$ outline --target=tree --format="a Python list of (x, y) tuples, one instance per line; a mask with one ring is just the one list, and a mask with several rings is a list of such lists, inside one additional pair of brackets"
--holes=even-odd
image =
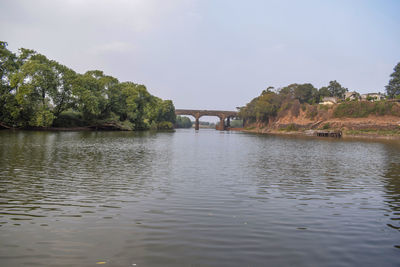
[(90, 121), (94, 121), (100, 119), (105, 119), (109, 114), (111, 108), (109, 104), (109, 100), (111, 96), (112, 87), (116, 86), (118, 84), (118, 80), (110, 76), (104, 75), (102, 71), (96, 70), (92, 71), (88, 71), (84, 74), (77, 75), (73, 82), (72, 91), (73, 95), (77, 98), (76, 104), (76, 108), (82, 113), (85, 120)]
[(177, 116), (176, 118), (175, 127), (178, 128), (191, 128), (193, 123), (192, 122), (188, 117), (181, 116)]
[(309, 83), (305, 84), (301, 84), (294, 88), (294, 97), (300, 101), (300, 103), (307, 103), (312, 104), (314, 95), (316, 90), (312, 84)]
[(53, 111), (54, 116), (57, 117), (64, 111), (68, 109), (73, 107), (74, 103), (74, 98), (72, 94), (72, 90), (73, 84), (77, 76), (77, 75), (74, 71), (63, 65), (62, 65), (55, 61), (51, 61), (51, 66), (56, 76), (56, 86), (55, 90), (52, 90), (51, 94), (52, 102), (54, 106)]
[(349, 89), (342, 87), (335, 79), (334, 81), (330, 81), (328, 86), (327, 88), (330, 93), (331, 96), (341, 98), (339, 99), (343, 99), (345, 94), (348, 90)]
[(162, 100), (162, 101), (158, 107), (158, 112), (157, 121), (160, 122), (164, 122), (162, 121), (168, 122), (175, 123), (176, 119), (175, 110), (175, 108), (172, 101), (170, 100)]
[(52, 125), (54, 117), (53, 113), (51, 112), (52, 106), (51, 96), (54, 96), (57, 84), (56, 74), (52, 68), (49, 60), (45, 56), (31, 52), (29, 59), (19, 61), (23, 64), (18, 71), (11, 76), (10, 85), (16, 89), (16, 99), (19, 106), (19, 114), (18, 114), (23, 125), (27, 124), (31, 126), (47, 127)]
[(72, 126), (76, 125), (83, 126), (96, 124), (101, 125), (107, 122), (111, 122), (121, 129), (129, 129), (142, 130), (152, 128), (171, 129), (176, 118), (174, 104), (169, 100), (163, 100), (150, 94), (144, 85), (137, 84), (130, 82), (119, 83), (118, 79), (105, 75), (101, 70), (94, 70), (81, 74), (76, 74), (73, 70), (30, 49), (20, 48), (18, 56), (7, 49), (7, 42), (0, 42), (0, 122), (11, 126), (24, 127), (28, 126), (45, 127), (56, 125), (60, 127), (67, 125)]
[(11, 125), (15, 123), (15, 119), (18, 115), (19, 111), (15, 96), (15, 91), (10, 82), (12, 74), (18, 70), (17, 56), (13, 53), (7, 49), (7, 43), (0, 41), (0, 121)]
[(329, 91), (328, 87), (324, 86), (325, 87), (321, 87), (318, 92), (319, 92), (319, 96), (322, 97), (330, 97), (332, 96), (330, 90)]
[(399, 96), (400, 94), (400, 61), (394, 68), (394, 72), (390, 75), (391, 79), (390, 79), (388, 84), (386, 87), (386, 92), (389, 98), (394, 98)]
[(263, 94), (258, 97), (255, 106), (256, 119), (257, 121), (268, 122), (270, 117), (276, 116), (276, 115), (281, 103), (279, 96), (276, 93), (268, 91), (270, 92), (263, 92)]

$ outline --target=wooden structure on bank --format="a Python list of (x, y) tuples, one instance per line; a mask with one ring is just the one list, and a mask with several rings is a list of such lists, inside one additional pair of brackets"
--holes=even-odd
[(332, 131), (324, 130), (320, 130), (315, 132), (315, 135), (321, 137), (328, 137), (341, 138), (342, 136), (342, 131), (338, 130), (340, 131)]

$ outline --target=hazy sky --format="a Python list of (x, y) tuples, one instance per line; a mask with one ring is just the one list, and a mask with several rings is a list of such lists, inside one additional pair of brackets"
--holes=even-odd
[(123, 81), (130, 81), (145, 84), (151, 93), (164, 99), (172, 99), (178, 108), (235, 110), (236, 106), (243, 106), (268, 86), (282, 87), (291, 83), (311, 83), (318, 88), (327, 84), (331, 80), (337, 80), (344, 86), (362, 93), (383, 91), (395, 66), (400, 60), (400, 1), (392, 0), (329, 1), (325, 0), (314, 1), (250, 0), (235, 1), (231, 0), (67, 0), (0, 0), (0, 40), (9, 42), (9, 48), (15, 52), (21, 47), (33, 49), (81, 73), (93, 69), (98, 69)]

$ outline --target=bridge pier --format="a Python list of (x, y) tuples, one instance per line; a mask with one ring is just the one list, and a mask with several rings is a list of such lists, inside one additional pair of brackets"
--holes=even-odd
[(216, 128), (217, 130), (224, 131), (225, 129), (225, 119), (226, 117), (223, 113), (220, 117), (219, 115), (220, 121)]
[(199, 114), (196, 114), (195, 119), (195, 130), (199, 130), (199, 118), (200, 118)]

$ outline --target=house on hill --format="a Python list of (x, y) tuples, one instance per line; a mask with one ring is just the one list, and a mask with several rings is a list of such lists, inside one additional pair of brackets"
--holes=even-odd
[(360, 94), (354, 91), (352, 92), (346, 92), (345, 95), (344, 99), (347, 100), (361, 100)]
[(385, 96), (383, 94), (379, 93), (369, 93), (361, 95), (361, 100), (368, 101), (380, 101), (385, 99)]
[(319, 104), (326, 105), (332, 105), (337, 103), (338, 102), (338, 98), (336, 97), (323, 97), (322, 102)]

